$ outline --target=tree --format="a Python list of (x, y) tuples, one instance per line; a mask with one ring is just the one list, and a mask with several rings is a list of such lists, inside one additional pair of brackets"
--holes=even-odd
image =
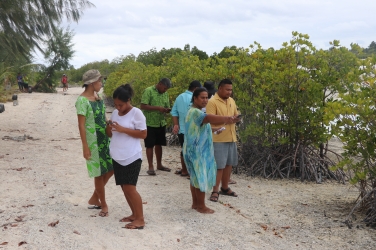
[(2, 44), (2, 49), (5, 49), (14, 54), (18, 52), (27, 57), (29, 56), (29, 48), (33, 49), (36, 48), (42, 51), (42, 49), (39, 44), (43, 38), (50, 37), (57, 29), (64, 17), (68, 20), (77, 22), (82, 15), (84, 9), (95, 5), (86, 0), (0, 0), (0, 44)]
[(373, 40), (368, 47), (369, 48), (365, 48), (364, 51), (368, 56), (375, 55), (376, 53), (376, 44)]
[(70, 68), (69, 61), (73, 56), (74, 53), (72, 40), (74, 33), (68, 29), (65, 31), (59, 27), (52, 35), (53, 36), (45, 41), (46, 49), (44, 55), (45, 59), (48, 63), (48, 66), (41, 66), (40, 78), (38, 82), (34, 87), (35, 90), (41, 87), (41, 91), (49, 92), (53, 91), (52, 88), (56, 79), (55, 76), (56, 71), (67, 69)]
[(227, 46), (223, 48), (221, 52), (217, 54), (218, 58), (228, 58), (232, 56), (233, 55), (237, 55), (240, 49), (241, 51), (242, 49), (243, 48), (238, 48), (235, 46), (230, 46), (232, 47)]

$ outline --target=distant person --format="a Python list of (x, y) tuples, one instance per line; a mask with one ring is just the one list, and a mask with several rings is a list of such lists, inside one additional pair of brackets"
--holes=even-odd
[(107, 79), (107, 77), (104, 77), (103, 80), (102, 84), (103, 82), (103, 87), (104, 89)]
[(150, 175), (156, 175), (153, 164), (153, 150), (155, 147), (155, 152), (158, 170), (170, 172), (171, 169), (162, 165), (162, 146), (166, 146), (166, 127), (167, 123), (166, 120), (165, 115), (171, 111), (170, 107), (169, 96), (167, 91), (171, 86), (171, 81), (167, 78), (162, 78), (156, 85), (146, 88), (143, 93), (141, 100), (141, 105), (140, 107), (144, 114), (146, 118), (147, 130), (147, 136), (144, 141), (146, 149), (146, 153), (148, 162), (148, 169), (147, 173)]
[(101, 209), (99, 216), (104, 217), (108, 217), (108, 206), (105, 199), (105, 185), (113, 174), (113, 166), (109, 151), (109, 145), (110, 141), (106, 134), (106, 111), (104, 103), (97, 94), (100, 90), (102, 85), (101, 80), (101, 75), (99, 71), (92, 69), (83, 74), (83, 85), (84, 91), (78, 98), (75, 105), (76, 107), (78, 118), (78, 124), (83, 150), (83, 155), (86, 161), (89, 177), (94, 177), (94, 183), (95, 189), (93, 194), (89, 201), (89, 209)]
[(114, 170), (116, 185), (120, 185), (131, 210), (132, 214), (120, 220), (120, 222), (131, 222), (124, 226), (128, 229), (143, 229), (145, 225), (143, 213), (143, 206), (141, 196), (136, 190), (136, 186), (141, 168), (142, 160), (142, 148), (140, 143), (140, 139), (145, 139), (147, 135), (146, 119), (141, 110), (131, 105), (131, 99), (133, 95), (133, 90), (129, 84), (118, 87), (113, 94), (115, 109), (112, 114), (106, 130), (107, 135), (112, 138), (110, 144), (110, 152), (112, 159)]
[(212, 136), (212, 132), (218, 131), (216, 129), (212, 129), (209, 123), (214, 124), (232, 124), (236, 122), (236, 118), (232, 116), (222, 116), (206, 114), (200, 110), (208, 104), (208, 94), (206, 88), (197, 88), (193, 93), (192, 101), (192, 105), (187, 114), (185, 120), (185, 136), (183, 148), (183, 155), (190, 177), (190, 188), (192, 196), (192, 208), (201, 213), (213, 213), (215, 211), (205, 206), (205, 192), (211, 190), (216, 183), (217, 167), (214, 155)]
[[(196, 88), (201, 87), (201, 83), (196, 80), (191, 82), (187, 90), (183, 93), (179, 95), (176, 99), (171, 112), (173, 123), (174, 124), (173, 129), (173, 133), (178, 135), (179, 142), (182, 148), (184, 143), (185, 123), (185, 117), (191, 105), (192, 98), (193, 92)], [(181, 164), (182, 168), (180, 171), (176, 172), (182, 176), (187, 176), (189, 175), (184, 161), (182, 151), (181, 153)]]
[(66, 92), (68, 89), (68, 79), (66, 75), (64, 73), (61, 79), (61, 83), (63, 84), (63, 92)]
[[(238, 163), (238, 158), (236, 140), (237, 142), (235, 127), (234, 123), (229, 124), (224, 122), (222, 126), (226, 128), (222, 133), (213, 136), (213, 141), (215, 158), (217, 165), (217, 177), (216, 184), (213, 188), (213, 191), (210, 200), (214, 202), (217, 202), (219, 198), (219, 194), (237, 197), (237, 194), (228, 187), (233, 165), (235, 167)], [(223, 79), (219, 84), (217, 93), (209, 100), (206, 109), (207, 114), (227, 116), (237, 116), (238, 114), (237, 107), (235, 101), (230, 97), (232, 93), (232, 82), (228, 79)], [(219, 192), (219, 187), (221, 184), (220, 190)], [(240, 119), (236, 120), (240, 122)]]
[(19, 88), (19, 89), (22, 93), (24, 91), (23, 78), (22, 74), (20, 73), (18, 73), (17, 77), (17, 81)]

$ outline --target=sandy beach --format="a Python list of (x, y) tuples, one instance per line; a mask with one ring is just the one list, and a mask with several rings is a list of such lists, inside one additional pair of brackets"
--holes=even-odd
[[(164, 147), (163, 163), (174, 170), (170, 172), (157, 171), (157, 176), (146, 175), (147, 164), (145, 154), (137, 188), (143, 200), (146, 225), (143, 230), (130, 230), (122, 228), (125, 224), (118, 221), (131, 213), (120, 188), (116, 186), (113, 176), (106, 187), (106, 196), (109, 207), (109, 217), (103, 218), (98, 216), (99, 210), (89, 210), (87, 202), (93, 191), (93, 180), (88, 177), (80, 141), (74, 104), (83, 88), (70, 88), (65, 96), (60, 88), (57, 93), (50, 94), (40, 93), (18, 93), (19, 105), (14, 107), (12, 103), (5, 103), (5, 112), (0, 114), (0, 185), (1, 189), (0, 218), (0, 249), (199, 249), (376, 249), (376, 231), (361, 222), (362, 215), (356, 214), (352, 230), (343, 223), (358, 194), (357, 190), (349, 184), (345, 185), (329, 181), (319, 184), (294, 180), (270, 180), (239, 175), (232, 176), (238, 182), (231, 187), (240, 197), (220, 196), (217, 203), (207, 201), (207, 205), (216, 211), (213, 215), (201, 214), (191, 208), (191, 198), (188, 180), (173, 173), (180, 166), (179, 147)], [(51, 222), (56, 226), (48, 226)]]

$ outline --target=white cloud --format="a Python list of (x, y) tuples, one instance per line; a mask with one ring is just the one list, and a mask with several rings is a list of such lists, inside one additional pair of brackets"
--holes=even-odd
[(372, 1), (326, 0), (307, 1), (283, 0), (258, 1), (252, 0), (222, 0), (212, 1), (204, 0), (178, 1), (163, 0), (157, 1), (139, 0), (135, 1), (109, 0), (104, 1), (92, 0), (96, 7), (84, 11), (84, 15), (78, 24), (71, 24), (76, 34), (74, 39), (76, 54), (71, 63), (76, 67), (92, 61), (107, 59), (111, 60), (118, 56), (132, 53), (137, 55), (142, 51), (147, 51), (154, 47), (158, 49), (176, 47), (182, 48), (188, 43), (210, 54), (221, 51), (223, 47), (235, 45), (241, 47), (247, 47), (255, 41), (259, 42), (264, 48), (272, 47), (279, 48), (282, 43), (291, 40), (291, 31), (296, 31), (310, 35), (312, 43), (319, 48), (329, 48), (329, 42), (335, 39), (340, 40), (343, 45), (347, 46), (352, 42), (356, 42), (365, 48), (376, 39), (374, 32), (376, 25), (373, 21), (376, 2)]

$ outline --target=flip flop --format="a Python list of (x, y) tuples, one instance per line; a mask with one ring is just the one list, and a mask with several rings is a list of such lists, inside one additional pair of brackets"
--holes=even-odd
[(144, 226), (137, 226), (133, 225), (130, 223), (128, 224), (127, 224), (123, 227), (121, 228), (130, 229), (136, 229), (140, 230), (144, 229)]
[(184, 177), (189, 176), (188, 172), (187, 174), (180, 174), (180, 176)]
[(92, 205), (88, 206), (88, 209), (101, 209), (101, 206), (95, 205)]
[(172, 170), (170, 168), (162, 166), (161, 168), (157, 168), (157, 170), (169, 172)]
[(108, 217), (109, 215), (109, 213), (107, 212), (101, 211), (99, 214), (100, 217)]
[(154, 170), (148, 170), (147, 173), (149, 175), (156, 175), (156, 174)]
[(132, 222), (134, 221), (126, 217), (123, 218), (118, 221), (121, 222)]

